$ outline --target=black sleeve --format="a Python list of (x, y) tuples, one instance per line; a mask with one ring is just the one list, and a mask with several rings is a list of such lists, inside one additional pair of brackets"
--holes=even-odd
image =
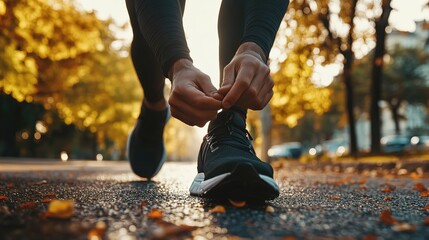
[(274, 42), (275, 37), (281, 22), (286, 12), (287, 8), (289, 4), (289, 0), (246, 0), (246, 11), (245, 28), (243, 37), (241, 41), (242, 43), (247, 42), (253, 42), (259, 45), (263, 50), (267, 58), (272, 47)]
[(165, 77), (167, 77), (171, 65), (177, 60), (181, 58), (185, 58), (192, 61), (185, 37), (182, 20), (182, 14), (180, 5), (178, 0), (140, 0), (136, 2), (136, 12), (139, 23), (140, 29), (145, 39), (153, 51), (161, 66)]

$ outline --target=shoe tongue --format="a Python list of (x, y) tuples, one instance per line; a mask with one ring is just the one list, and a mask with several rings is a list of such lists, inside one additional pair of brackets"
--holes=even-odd
[(223, 111), (218, 114), (216, 119), (210, 122), (209, 127), (209, 131), (215, 127), (221, 125), (226, 124), (224, 123), (231, 119), (231, 123), (235, 126), (241, 129), (245, 129), (246, 126), (245, 119), (239, 112), (232, 110), (221, 110)]

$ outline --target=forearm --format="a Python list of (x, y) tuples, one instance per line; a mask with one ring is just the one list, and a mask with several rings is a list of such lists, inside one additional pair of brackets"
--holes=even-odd
[(264, 62), (268, 57), (281, 22), (287, 9), (289, 2), (288, 0), (248, 0), (246, 3), (246, 10), (245, 29), (243, 37), (241, 41), (243, 43), (249, 42), (253, 42), (257, 44), (262, 50), (265, 56)]
[(136, 1), (136, 13), (138, 18), (140, 29), (145, 39), (153, 51), (161, 66), (165, 77), (168, 77), (169, 72), (174, 62), (180, 59), (187, 59), (192, 61), (189, 53), (189, 49), (187, 45), (182, 22), (182, 15), (179, 3), (177, 0), (143, 0), (139, 1)]

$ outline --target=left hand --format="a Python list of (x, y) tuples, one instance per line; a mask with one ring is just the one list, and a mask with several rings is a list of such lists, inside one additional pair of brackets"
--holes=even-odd
[(245, 109), (260, 110), (266, 106), (273, 95), (273, 90), (274, 82), (270, 75), (270, 70), (265, 61), (265, 57), (261, 48), (253, 42), (248, 42), (241, 45), (231, 62), (224, 68), (223, 81), (218, 93), (224, 97), (222, 101), (222, 107), (228, 109), (234, 105), (235, 106)]

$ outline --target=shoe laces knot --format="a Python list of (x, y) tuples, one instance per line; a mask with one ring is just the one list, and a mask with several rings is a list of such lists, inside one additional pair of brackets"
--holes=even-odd
[[(234, 117), (231, 113), (222, 124), (215, 125), (212, 129), (210, 129), (205, 138), (210, 148), (211, 152), (218, 150), (221, 142), (225, 141), (225, 142), (229, 140), (234, 139), (233, 143), (229, 142), (232, 145), (238, 145), (242, 147), (246, 146), (250, 152), (255, 153), (251, 142), (253, 138), (248, 130), (245, 128), (240, 127), (233, 124), (233, 119)], [(243, 134), (246, 137), (243, 140)]]

